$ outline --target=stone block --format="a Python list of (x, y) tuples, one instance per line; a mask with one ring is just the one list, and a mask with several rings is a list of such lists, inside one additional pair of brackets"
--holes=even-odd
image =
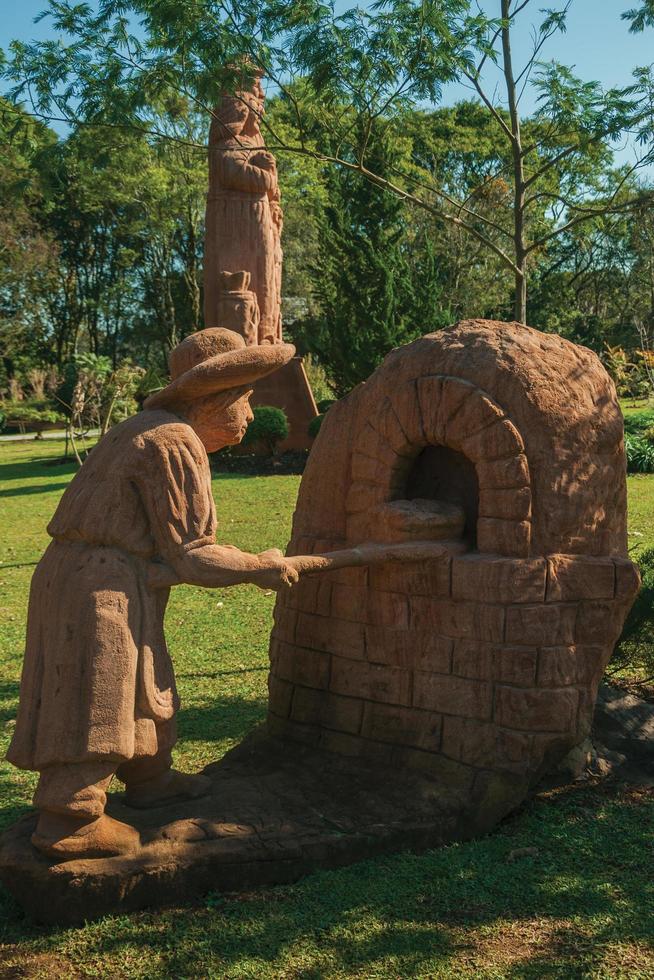
[(318, 577), (323, 581), (327, 582), (331, 585), (336, 584), (357, 588), (368, 586), (369, 568), (367, 565), (362, 567), (357, 567), (336, 569), (329, 572), (321, 573)]
[(295, 633), (296, 641), (299, 646), (335, 653), (341, 656), (356, 659), (365, 659), (365, 648), (364, 625), (334, 618), (317, 616), (312, 614), (300, 613), (297, 619), (297, 625)]
[(470, 600), (480, 602), (524, 602), (528, 603), (543, 602), (545, 595), (547, 565), (544, 559), (530, 559), (508, 558), (474, 554), (455, 557), (452, 561), (452, 595), (455, 600)]
[(390, 394), (390, 399), (394, 413), (406, 437), (408, 444), (414, 447), (426, 444), (430, 440), (426, 438), (423, 426), (422, 417), (416, 382), (410, 382), (398, 387)]
[(396, 592), (369, 590), (367, 600), (366, 621), (371, 624), (390, 627), (398, 629), (409, 626), (409, 603), (406, 596)]
[(285, 606), (277, 605), (274, 612), (274, 622), (271, 633), (271, 636), (280, 641), (286, 643), (293, 643), (295, 640), (295, 632), (299, 614), (295, 611)]
[(538, 652), (535, 647), (502, 645), (495, 650), (495, 676), (497, 680), (516, 686), (533, 686), (536, 682), (536, 676)]
[(479, 495), (479, 516), (485, 518), (493, 518), (512, 521), (528, 521), (531, 516), (531, 487), (520, 487), (507, 489), (481, 489)]
[(583, 679), (586, 668), (585, 663), (581, 662), (575, 646), (563, 646), (561, 647), (544, 647), (539, 650), (538, 659), (538, 685), (546, 687), (561, 687), (574, 684)]
[(508, 644), (543, 646), (552, 646), (572, 644), (575, 640), (575, 625), (577, 613), (577, 605), (549, 604), (512, 606), (506, 610), (506, 640)]
[(355, 698), (344, 697), (324, 690), (317, 690), (296, 686), (292, 699), (291, 718), (300, 723), (309, 724), (354, 734), (358, 733), (361, 725), (363, 711), (363, 702)]
[(373, 426), (391, 449), (397, 454), (411, 457), (415, 456), (415, 440), (410, 440), (402, 427), (391, 401), (388, 397), (383, 403), (375, 417), (371, 421)]
[(505, 459), (489, 460), (483, 459), (477, 462), (476, 467), (480, 490), (501, 489), (509, 489), (530, 486), (530, 475), (526, 455), (520, 454)]
[(347, 660), (335, 656), (332, 660), (330, 688), (334, 692), (343, 695), (394, 704), (407, 705), (411, 704), (411, 675), (408, 671), (383, 665), (373, 664)]
[(443, 727), (442, 751), (444, 755), (470, 765), (493, 769), (504, 769), (521, 773), (527, 770), (530, 759), (531, 739), (528, 734), (499, 728), (493, 722), (480, 722), (472, 719), (449, 716), (444, 716)]
[(523, 441), (515, 426), (506, 418), (495, 423), (481, 432), (474, 434), (463, 440), (458, 448), (473, 461), (499, 459), (516, 456), (522, 453), (524, 449)]
[(613, 646), (605, 644), (577, 644), (575, 648), (577, 657), (578, 669), (578, 683), (588, 684), (596, 690), (608, 662), (613, 652)]
[(531, 532), (531, 523), (527, 521), (517, 521), (503, 520), (494, 518), (480, 517), (477, 522), (477, 546), (479, 551), (483, 553), (496, 553), (502, 555), (528, 558), (530, 552)]
[(640, 588), (641, 580), (637, 566), (628, 559), (619, 559), (614, 559), (615, 569), (615, 596), (617, 600), (633, 601)]
[(295, 684), (324, 689), (329, 686), (330, 654), (287, 644), (280, 644), (275, 664), (275, 673), (277, 677)]
[(576, 628), (576, 638), (579, 643), (587, 643), (591, 644), (602, 643), (612, 646), (617, 640), (621, 631), (624, 613), (619, 603), (612, 601), (590, 601), (579, 603), (578, 608)]
[(492, 685), (487, 682), (471, 679), (445, 675), (435, 675), (424, 672), (415, 672), (413, 688), (413, 706), (433, 710), (437, 712), (483, 719), (490, 719), (492, 707)]
[(364, 622), (366, 618), (366, 612), (368, 596), (368, 590), (361, 586), (342, 585), (337, 583), (332, 586), (331, 597), (331, 615), (335, 618), (352, 622)]
[(503, 638), (504, 624), (504, 608), (498, 605), (490, 605), (473, 602), (458, 602), (434, 599), (417, 596), (410, 599), (410, 623), (412, 628), (431, 628), (445, 636), (501, 642)]
[(615, 564), (610, 558), (605, 559), (582, 556), (552, 555), (548, 559), (547, 602), (570, 601), (584, 599), (613, 599), (615, 586)]
[(444, 377), (440, 376), (428, 376), (417, 379), (416, 388), (421, 414), (422, 426), (427, 442), (433, 445), (445, 445), (445, 423), (447, 416), (442, 413), (441, 408)]
[(531, 732), (568, 732), (575, 729), (578, 700), (578, 691), (571, 688), (539, 690), (516, 688), (497, 684), (495, 692), (495, 702), (494, 719), (500, 726)]
[(504, 418), (504, 413), (498, 404), (477, 389), (473, 388), (470, 394), (450, 416), (447, 421), (445, 429), (446, 445), (460, 445), (465, 439), (480, 433)]
[(366, 702), (361, 734), (368, 738), (379, 741), (412, 746), (429, 751), (438, 751), (440, 746), (441, 730), (441, 717), (429, 711), (422, 711), (414, 708)]
[(383, 504), (387, 500), (389, 490), (387, 486), (382, 484), (357, 481), (352, 483), (345, 499), (345, 510), (348, 515), (362, 513), (366, 513), (373, 507)]
[(268, 681), (269, 701), (268, 703), (269, 711), (281, 718), (287, 718), (290, 713), (291, 703), (294, 689), (293, 684), (283, 680), (273, 674), (269, 674)]
[(494, 675), (494, 668), (495, 648), (493, 644), (473, 640), (459, 639), (454, 642), (452, 666), (452, 673), (456, 676), (488, 680), (492, 680)]
[(369, 582), (372, 589), (402, 593), (406, 595), (422, 595), (447, 598), (450, 593), (450, 573), (451, 559), (447, 556), (436, 560), (417, 563), (405, 563), (389, 562), (370, 568)]
[(290, 591), (287, 603), (288, 608), (304, 612), (315, 613), (322, 616), (329, 616), (331, 609), (331, 601), (332, 583), (323, 576), (316, 576), (303, 579)]
[(385, 627), (368, 625), (366, 629), (366, 656), (369, 662), (384, 664), (410, 669), (416, 669), (446, 673), (450, 672), (454, 639), (440, 636), (430, 629), (401, 629), (395, 630)]

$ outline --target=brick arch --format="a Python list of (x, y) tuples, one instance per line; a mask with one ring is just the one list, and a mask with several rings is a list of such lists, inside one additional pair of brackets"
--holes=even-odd
[(384, 400), (377, 415), (366, 420), (354, 437), (351, 465), (351, 484), (346, 500), (348, 540), (360, 540), (374, 533), (370, 512), (380, 505), (403, 497), (408, 474), (418, 454), (427, 446), (443, 446), (464, 454), (475, 466), (479, 487), (479, 515), (477, 525), (477, 547), (480, 552), (526, 557), (530, 552), (532, 504), (529, 467), (521, 435), (498, 403), (485, 391), (462, 379), (441, 375), (430, 375), (403, 384)]

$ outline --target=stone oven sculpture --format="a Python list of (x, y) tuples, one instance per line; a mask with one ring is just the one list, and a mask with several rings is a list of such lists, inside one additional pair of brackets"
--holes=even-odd
[[(329, 410), (302, 480), (289, 552), (251, 555), (213, 544), (215, 524), (205, 449), (239, 438), (250, 413), (236, 388), (288, 360), (293, 352), (279, 345), (254, 348), (226, 330), (206, 330), (182, 342), (171, 363), (175, 380), (139, 416), (108, 432), (65, 493), (50, 530), (56, 539), (35, 576), (28, 643), (21, 708), (10, 756), (15, 763), (43, 773), (36, 801), (42, 814), (27, 814), (1, 839), (0, 876), (23, 905), (44, 921), (75, 922), (111, 911), (177, 902), (215, 890), (232, 891), (294, 880), (318, 867), (335, 866), (388, 851), (427, 847), (484, 833), (523, 800), (531, 784), (588, 735), (599, 680), (638, 586), (637, 570), (627, 557), (625, 467), (622, 418), (613, 385), (594, 353), (517, 324), (469, 320), (392, 352), (369, 380)], [(244, 580), (277, 589), (298, 582), (278, 595), (271, 645), (269, 722), (198, 777), (169, 771), (175, 688), (161, 628), (168, 587), (182, 581), (211, 586)], [(103, 800), (115, 770), (127, 782), (127, 798)], [(83, 598), (83, 620), (70, 615), (70, 581)], [(249, 304), (246, 278), (233, 280), (234, 304)], [(95, 837), (75, 825), (73, 809), (82, 812)], [(197, 403), (176, 414), (180, 396)]]
[(345, 570), (302, 581), (294, 593), (278, 597), (271, 649), (269, 728), (274, 734), (344, 755), (433, 773), (479, 806), (502, 786), (500, 811), (512, 808), (537, 776), (588, 735), (598, 683), (638, 586), (637, 570), (627, 556), (625, 463), (622, 418), (612, 383), (593, 352), (517, 324), (470, 320), (392, 352), (371, 379), (330, 410), (303, 476), (289, 554), (353, 547), (369, 540), (447, 539), (466, 549), (429, 562)]

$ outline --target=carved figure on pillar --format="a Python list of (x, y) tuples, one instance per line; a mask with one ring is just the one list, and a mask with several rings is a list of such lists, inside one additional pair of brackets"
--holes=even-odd
[(251, 288), (257, 298), (260, 315), (257, 338), (245, 337), (247, 343), (281, 343), (281, 241), (282, 216), (275, 158), (266, 149), (259, 121), (264, 111), (264, 92), (258, 75), (249, 91), (241, 91), (233, 95), (224, 95), (216, 108), (209, 135), (209, 188), (206, 215), (204, 283), (205, 287), (205, 322), (208, 327), (224, 326), (220, 319), (222, 286), (220, 274), (224, 272), (235, 273), (244, 270), (250, 274)]

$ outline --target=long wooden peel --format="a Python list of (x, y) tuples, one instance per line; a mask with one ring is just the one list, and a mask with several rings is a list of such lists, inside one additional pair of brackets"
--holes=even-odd
[(285, 562), (295, 569), (302, 575), (348, 567), (356, 567), (389, 562), (413, 562), (434, 560), (446, 555), (459, 554), (467, 550), (461, 541), (419, 541), (387, 544), (381, 543), (370, 543), (347, 549), (321, 554), (285, 557)]
[[(384, 544), (378, 543), (363, 544), (357, 547), (321, 554), (293, 556), (285, 558), (284, 562), (302, 575), (313, 574), (348, 567), (357, 567), (388, 562), (413, 562), (434, 560), (448, 555), (464, 553), (466, 546), (460, 541), (416, 541), (416, 542)], [(172, 567), (164, 563), (151, 562), (148, 572), (148, 584), (150, 588), (168, 588), (182, 583)]]

